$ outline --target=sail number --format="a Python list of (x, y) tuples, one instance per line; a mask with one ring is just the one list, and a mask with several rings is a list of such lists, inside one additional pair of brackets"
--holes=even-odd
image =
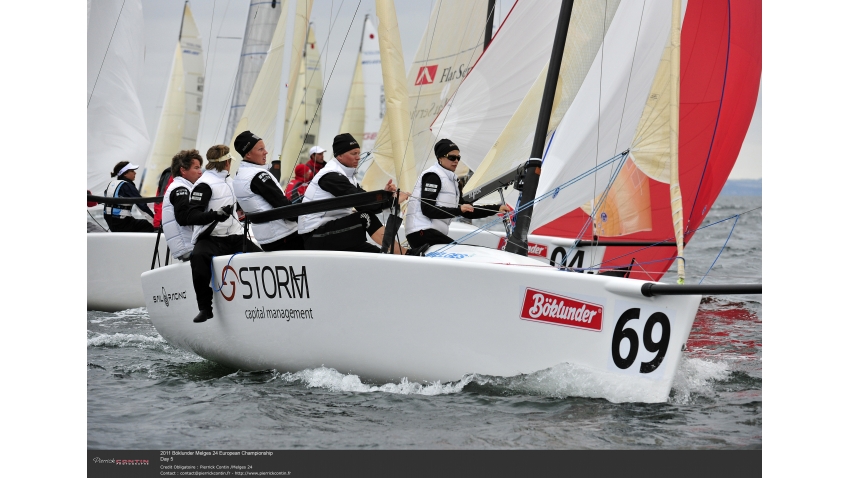
[[(647, 374), (656, 370), (663, 362), (669, 344), (671, 327), (669, 319), (663, 312), (654, 312), (647, 320), (642, 333), (642, 342), (636, 330), (626, 327), (627, 322), (640, 318), (640, 308), (630, 308), (621, 315), (614, 330), (611, 348), (612, 356), (615, 365), (619, 368), (625, 370), (632, 366), (636, 359), (641, 345), (647, 352), (656, 354), (649, 362), (640, 362), (640, 373)], [(661, 335), (658, 341), (653, 339), (653, 330), (656, 324), (660, 325)], [(621, 353), (621, 346), (624, 340), (628, 342), (628, 351), (624, 357)]]

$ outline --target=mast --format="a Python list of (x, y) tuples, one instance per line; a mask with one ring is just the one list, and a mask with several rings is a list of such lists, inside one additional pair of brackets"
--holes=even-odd
[(527, 256), (527, 239), (533, 208), (530, 204), (534, 201), (539, 180), (546, 137), (550, 118), (570, 20), (572, 12), (573, 0), (562, 0), (552, 52), (541, 102), (541, 106), (529, 161), (526, 162), (521, 201), (516, 216), (516, 224), (512, 234), (507, 243), (505, 250), (523, 256)]
[(492, 39), (492, 34), (494, 22), (495, 8), (495, 0), (488, 0), (487, 17), (487, 21), (485, 30), (484, 49), (485, 51), (490, 43)]
[(685, 284), (685, 265), (683, 255), (684, 244), (682, 199), (679, 178), (678, 156), (679, 130), (680, 75), (681, 13), (681, 0), (673, 0), (671, 32), (670, 73), (671, 90), (669, 107), (670, 111), (670, 188), (672, 217), (677, 247), (677, 284)]

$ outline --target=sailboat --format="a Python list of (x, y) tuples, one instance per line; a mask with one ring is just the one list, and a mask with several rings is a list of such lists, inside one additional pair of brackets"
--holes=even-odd
[[(144, 39), (142, 6), (140, 0), (129, 0), (123, 4), (108, 0), (93, 0), (90, 4), (88, 24), (87, 59), (88, 63), (87, 152), (87, 188), (95, 195), (102, 194), (110, 180), (109, 173), (120, 158), (143, 166), (150, 143), (138, 94), (138, 89), (144, 62)], [(155, 234), (130, 233), (87, 233), (87, 308), (108, 311), (144, 306), (140, 274), (151, 267), (151, 253), (155, 248)], [(164, 256), (166, 248), (164, 242), (158, 251)], [(92, 208), (97, 214), (103, 206)]]
[[(246, 254), (215, 258), (212, 264), (215, 280), (214, 318), (200, 326), (190, 320), (196, 312), (189, 264), (177, 264), (142, 274), (147, 308), (154, 326), (169, 343), (220, 363), (245, 370), (295, 371), (323, 365), (370, 380), (457, 381), (470, 372), (504, 377), (528, 373), (567, 363), (576, 379), (588, 384), (587, 395), (613, 401), (662, 402), (667, 399), (703, 293), (721, 293), (725, 288), (670, 285), (609, 275), (571, 273), (517, 253), (459, 244), (448, 247), (433, 246), (426, 257), (323, 251), (296, 251)], [(598, 70), (596, 101), (607, 95), (634, 96), (619, 113), (629, 129), (637, 130), (669, 39), (682, 20), (669, 0), (640, 2), (622, 2), (613, 14), (602, 45), (592, 54), (587, 76)], [(558, 196), (543, 189), (568, 167), (573, 156), (560, 158), (572, 143), (553, 144), (563, 135), (570, 136), (572, 110), (593, 96), (580, 89), (550, 140), (546, 158), (543, 154), (561, 61), (566, 55), (572, 2), (561, 2), (550, 69), (546, 75), (530, 161), (526, 157), (523, 202), (552, 215), (540, 205), (559, 202), (571, 191), (567, 180)], [(404, 68), (386, 45), (401, 42), (392, 1), (377, 1), (388, 118), (397, 122), (408, 96), (391, 89), (387, 78)], [(597, 199), (593, 188), (582, 184), (562, 209)], [(743, 0), (725, 14), (727, 21), (758, 13), (758, 9), (736, 8)], [(282, 217), (315, 204), (288, 206), (262, 215)], [(625, 84), (616, 81), (632, 62), (639, 71)], [(542, 171), (540, 201), (536, 201), (533, 185), (537, 169)], [(390, 143), (396, 156), (405, 145), (396, 132)], [(692, 0), (687, 9), (710, 10), (713, 5)], [(613, 161), (592, 166), (585, 174), (606, 171)], [(612, 70), (604, 70), (597, 60), (604, 52)], [(589, 119), (594, 126), (607, 124), (607, 115)], [(597, 112), (615, 111), (614, 103), (607, 102)], [(378, 294), (382, 301), (363, 301), (365, 294)], [(752, 50), (729, 49), (738, 59)], [(437, 301), (423, 298), (421, 291), (440, 295)], [(739, 42), (741, 33), (729, 31), (729, 36)], [(450, 284), (463, 284), (462, 295)], [(526, 240), (520, 228), (519, 244)], [(624, 59), (617, 53), (631, 51)]]

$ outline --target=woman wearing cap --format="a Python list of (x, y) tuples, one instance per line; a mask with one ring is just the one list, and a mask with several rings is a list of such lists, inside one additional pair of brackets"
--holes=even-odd
[[(367, 241), (364, 232), (368, 233), (379, 244), (383, 236), (383, 225), (374, 213), (381, 212), (384, 208), (391, 207), (392, 197), (386, 203), (352, 209), (341, 209), (299, 216), (298, 222), (299, 233), (303, 235), (306, 250), (332, 250), (379, 253), (380, 249)], [(351, 134), (343, 133), (335, 137), (333, 144), (334, 158), (327, 162), (325, 166), (313, 179), (308, 186), (303, 199), (304, 203), (365, 192), (356, 182), (353, 175), (359, 162), (360, 152), (359, 145)], [(384, 189), (393, 192), (397, 190), (390, 179)], [(399, 201), (407, 200), (408, 194), (399, 191)], [(403, 253), (400, 247), (394, 247), (395, 253)]]
[(449, 224), (454, 217), (462, 216), (469, 219), (483, 218), (502, 212), (509, 212), (510, 208), (505, 205), (488, 205), (475, 207), (464, 201), (455, 171), (461, 158), (458, 146), (449, 139), (441, 139), (434, 146), (437, 163), (423, 172), (418, 179), (408, 205), (405, 224), (407, 240), (410, 246), (416, 248), (427, 245), (448, 244), (454, 241), (448, 235)]
[[(194, 289), (196, 294), (199, 313), (192, 321), (203, 322), (213, 317), (212, 308), (213, 292), (210, 285), (212, 275), (211, 262), (214, 256), (234, 254), (243, 250), (243, 227), (232, 213), (236, 200), (229, 174), (232, 159), (227, 145), (215, 145), (208, 150), (206, 170), (196, 182), (191, 192), (189, 202), (188, 223), (193, 224), (192, 242), (194, 246), (190, 259)], [(248, 252), (262, 252), (253, 242), (248, 241)]]
[[(265, 168), (267, 153), (263, 140), (249, 131), (244, 131), (237, 136), (234, 142), (235, 149), (243, 158), (233, 182), (234, 191), (237, 199), (244, 212), (257, 213), (292, 204), (286, 197), (280, 184)], [(297, 231), (297, 216), (290, 219), (279, 219), (263, 223), (253, 223), (252, 230), (254, 237), (264, 251), (304, 250), (303, 242)]]
[[(112, 232), (154, 232), (155, 228), (149, 221), (136, 219), (132, 215), (132, 205), (104, 205), (104, 218)], [(137, 198), (142, 197), (133, 182), (136, 176), (136, 170), (140, 167), (125, 160), (116, 164), (111, 175), (115, 179), (110, 182), (104, 192), (105, 197)], [(142, 203), (137, 205), (139, 209), (152, 218), (154, 215), (147, 205)]]

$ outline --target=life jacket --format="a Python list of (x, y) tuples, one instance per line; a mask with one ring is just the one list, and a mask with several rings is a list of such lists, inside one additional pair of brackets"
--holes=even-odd
[[(115, 218), (119, 218), (132, 217), (132, 204), (125, 205), (121, 204), (117, 205), (108, 205), (104, 204), (104, 216), (111, 216)], [(121, 186), (127, 181), (117, 179), (113, 179), (108, 185), (104, 193), (104, 197), (111, 197), (118, 198)]]
[(169, 248), (174, 258), (180, 258), (186, 254), (191, 252), (193, 248), (193, 226), (189, 225), (185, 226), (181, 226), (176, 220), (174, 206), (171, 202), (170, 197), (174, 190), (180, 188), (186, 191), (178, 191), (178, 195), (185, 194), (187, 201), (194, 186), (189, 181), (182, 177), (175, 177), (163, 194), (164, 198), (162, 204), (162, 228)]
[[(210, 170), (206, 170), (194, 185), (193, 190), (200, 184), (208, 184), (213, 192), (206, 210), (217, 210), (224, 206), (231, 205), (235, 206), (236, 200), (232, 185), (232, 179), (229, 178), (226, 170), (220, 171)], [(224, 237), (232, 235), (241, 235), (243, 231), (242, 227), (238, 220), (232, 214), (228, 219), (222, 222), (214, 222), (204, 225), (197, 225), (193, 226), (192, 244), (196, 244), (197, 240), (209, 227), (214, 226), (210, 235), (216, 237)]]
[[(302, 203), (327, 199), (335, 197), (330, 193), (322, 189), (319, 185), (319, 180), (325, 175), (331, 173), (336, 173), (344, 175), (352, 185), (358, 186), (354, 178), (355, 168), (349, 168), (342, 165), (339, 161), (334, 158), (326, 162), (324, 167), (314, 177), (305, 191)], [(355, 213), (354, 208), (348, 208), (303, 215), (298, 218), (298, 232), (301, 234), (309, 233), (325, 224), (329, 222), (349, 215)]]
[(405, 220), (405, 230), (406, 234), (428, 229), (434, 229), (448, 236), (449, 225), (452, 219), (432, 219), (424, 215), (422, 211), (422, 182), (425, 174), (435, 173), (441, 178), (441, 188), (438, 194), (436, 202), (436, 207), (454, 208), (458, 207), (460, 196), (456, 175), (438, 164), (434, 164), (420, 175), (415, 186), (408, 205)]
[[(250, 162), (242, 161), (233, 181), (233, 188), (239, 203), (245, 213), (255, 213), (267, 211), (273, 208), (264, 198), (250, 189), (251, 182), (258, 173), (266, 172), (265, 168)], [(298, 226), (297, 222), (280, 219), (264, 223), (254, 223), (251, 229), (254, 237), (259, 244), (268, 244), (296, 232)], [(278, 181), (269, 175), (270, 181), (283, 191)]]

